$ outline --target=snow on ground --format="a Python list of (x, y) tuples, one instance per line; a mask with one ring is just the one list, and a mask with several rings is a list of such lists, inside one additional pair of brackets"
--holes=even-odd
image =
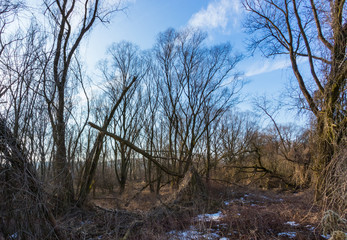
[[(227, 224), (221, 223), (223, 224), (217, 224), (218, 229), (213, 229), (209, 228), (202, 230), (198, 230), (195, 226), (190, 226), (188, 230), (178, 231), (174, 230), (167, 233), (169, 239), (174, 240), (180, 240), (203, 239), (208, 239), (215, 240), (213, 239), (224, 240), (229, 240), (229, 238), (220, 236), (218, 228), (222, 228)], [(257, 206), (262, 205), (263, 201), (254, 199), (252, 198), (253, 194), (252, 193), (248, 194), (245, 194), (240, 198), (227, 201), (224, 201), (224, 205), (227, 206), (234, 204), (232, 203), (241, 204), (248, 204), (253, 207)], [(201, 214), (194, 218), (194, 221), (202, 223), (207, 222), (218, 222), (222, 220), (226, 216), (220, 211), (210, 214)], [(287, 232), (281, 232), (276, 235), (279, 237), (285, 237), (291, 239), (297, 237), (297, 232), (293, 231), (289, 231)], [(266, 200), (278, 202), (282, 202), (284, 200), (281, 198), (275, 199), (262, 195), (259, 197)], [(283, 224), (290, 226), (294, 228), (300, 226), (300, 224), (293, 221), (288, 221)], [(315, 227), (309, 225), (304, 226), (312, 232), (315, 231)], [(328, 239), (331, 237), (328, 235), (321, 235), (324, 239)], [(238, 234), (235, 230), (233, 234)], [(239, 216), (240, 216), (240, 213), (235, 213)], [(233, 235), (231, 233), (227, 235)]]
[(167, 233), (170, 237), (171, 240), (185, 240), (202, 239), (209, 239), (213, 240), (214, 239), (225, 240), (229, 240), (229, 239), (224, 237), (222, 238), (216, 233), (215, 232), (205, 233), (198, 231), (194, 226), (190, 226), (189, 230), (181, 231), (176, 231), (174, 230)]
[(221, 211), (216, 212), (218, 213), (210, 214), (204, 214), (198, 215), (196, 219), (199, 221), (208, 221), (206, 222), (213, 221), (218, 221), (222, 218), (224, 217), (224, 216)]
[(306, 225), (305, 227), (312, 232), (315, 230), (315, 227), (314, 227), (310, 225)]
[(241, 197), (239, 199), (235, 199), (228, 201), (224, 201), (224, 205), (227, 206), (233, 203), (236, 203), (249, 204), (253, 207), (258, 206), (257, 204), (263, 204), (264, 202), (265, 201), (255, 200), (251, 198), (253, 197), (260, 198), (266, 201), (273, 201), (277, 202), (281, 202), (285, 201), (281, 198), (276, 199), (270, 198), (264, 195), (258, 196), (255, 195), (251, 193), (247, 194), (245, 194)]
[[(217, 230), (209, 229), (205, 229), (204, 232), (198, 231), (194, 226), (190, 226), (188, 230), (180, 231), (178, 231), (174, 230), (167, 233), (168, 236), (169, 234), (169, 239), (174, 240), (181, 240), (202, 239), (209, 239), (213, 240), (215, 239), (224, 240), (228, 240), (229, 238), (222, 237), (215, 231)], [(217, 222), (221, 220), (226, 215), (223, 215), (221, 211), (216, 212), (218, 213), (208, 214), (204, 214), (198, 215), (195, 219), (196, 221), (201, 222), (210, 222), (212, 221)]]
[(320, 236), (326, 239), (329, 239), (331, 236), (329, 234), (325, 235), (321, 234), (323, 235)]
[[(174, 230), (167, 233), (167, 234), (171, 240), (180, 240), (203, 239), (209, 239), (213, 240), (215, 239), (224, 240), (228, 240), (229, 238), (218, 236), (218, 230), (210, 229), (205, 229), (204, 232), (198, 231), (195, 226), (190, 226), (188, 230), (178, 231)], [(213, 222), (211, 221), (218, 222), (226, 216), (220, 211), (216, 213), (208, 214), (201, 214), (196, 217), (194, 221), (203, 222)], [(252, 197), (253, 194), (245, 194), (238, 199), (228, 201), (224, 201), (225, 206), (231, 205), (232, 203), (236, 203), (249, 204), (252, 206), (257, 206), (254, 201), (249, 200), (246, 198)], [(277, 234), (280, 236), (286, 236), (290, 238), (296, 237), (296, 232), (285, 232)], [(300, 225), (293, 221), (289, 221), (284, 223), (294, 227), (298, 226)], [(260, 196), (266, 200), (275, 200), (269, 198), (265, 196)], [(277, 199), (277, 201), (283, 201), (283, 199)], [(240, 217), (240, 212), (236, 214)], [(256, 203), (264, 203), (262, 201)]]
[(284, 224), (286, 224), (294, 227), (299, 226), (301, 225), (299, 224), (294, 221), (289, 221)]
[(296, 232), (281, 232), (283, 233), (278, 233), (278, 236), (286, 236), (290, 238), (295, 238), (296, 236)]
[(18, 236), (17, 232), (13, 234), (8, 238), (11, 239), (17, 239)]

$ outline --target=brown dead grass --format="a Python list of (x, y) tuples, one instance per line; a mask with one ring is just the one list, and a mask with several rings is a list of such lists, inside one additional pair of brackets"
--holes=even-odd
[(135, 182), (126, 186), (126, 189), (122, 195), (117, 192), (110, 193), (104, 194), (101, 192), (97, 192), (95, 197), (90, 199), (91, 203), (103, 208), (110, 209), (120, 209), (124, 210), (140, 212), (144, 212), (148, 211), (153, 208), (159, 206), (163, 201), (165, 202), (175, 192), (169, 187), (163, 187), (160, 192), (160, 196), (150, 191), (148, 187), (143, 190), (144, 182)]
[[(203, 202), (197, 199), (181, 204), (168, 204), (164, 201), (173, 194), (173, 190), (168, 187), (164, 188), (161, 195), (157, 196), (146, 189), (138, 194), (142, 187), (142, 183), (135, 183), (121, 196), (116, 193), (102, 195), (98, 192), (95, 199), (91, 200), (91, 206), (85, 210), (77, 209), (72, 211), (60, 220), (60, 225), (70, 233), (71, 239), (120, 239), (126, 235), (128, 239), (177, 239), (167, 233), (173, 230), (179, 231), (187, 230), (193, 225), (198, 231), (216, 233), (221, 237), (233, 239), (325, 239), (320, 236), (321, 232), (319, 225), (321, 217), (321, 211), (318, 207), (313, 205), (313, 193), (309, 191), (295, 193), (287, 192), (264, 191), (245, 187), (228, 186), (215, 183), (211, 183), (208, 189), (208, 201)], [(196, 216), (203, 213), (214, 213), (221, 210), (224, 217), (218, 221), (201, 222), (197, 220)], [(278, 235), (284, 232), (296, 232), (296, 238)], [(294, 226), (287, 223), (294, 222), (300, 225)]]
[[(232, 239), (290, 239), (287, 237), (280, 237), (279, 234), (286, 232), (296, 232), (296, 237), (291, 239), (320, 239), (318, 232), (316, 233), (309, 230), (309, 227), (318, 226), (319, 222), (319, 211), (302, 200), (307, 193), (303, 193), (295, 195), (280, 195), (272, 193), (249, 193), (248, 197), (243, 197), (244, 200), (236, 199), (227, 206), (224, 207), (223, 212), (226, 216), (219, 224), (224, 223), (227, 227), (222, 230), (222, 235), (226, 237), (232, 237)], [(290, 222), (295, 222), (296, 226), (288, 224)]]
[[(209, 202), (205, 209), (205, 212), (214, 213), (221, 210), (224, 217), (218, 221), (200, 222), (195, 217), (202, 212), (192, 210), (187, 214), (176, 219), (171, 219), (171, 228), (167, 224), (162, 226), (162, 235), (158, 236), (151, 234), (149, 239), (169, 239), (166, 233), (172, 230), (187, 230), (191, 226), (201, 232), (207, 232), (216, 233), (221, 237), (225, 237), (229, 239), (296, 239), (300, 240), (307, 239), (325, 239), (320, 236), (321, 230), (319, 226), (321, 216), (321, 212), (318, 207), (313, 205), (313, 193), (309, 191), (296, 193), (290, 192), (279, 193), (274, 191), (263, 191), (256, 189), (241, 187), (228, 187), (213, 183), (209, 189)], [(295, 232), (297, 237), (291, 238), (280, 233)], [(147, 225), (145, 229), (147, 235), (151, 226)], [(292, 226), (287, 222), (295, 222), (296, 226)], [(146, 239), (146, 235), (141, 235), (142, 239)], [(152, 232), (159, 233), (158, 229)], [(228, 205), (224, 204), (228, 201)]]

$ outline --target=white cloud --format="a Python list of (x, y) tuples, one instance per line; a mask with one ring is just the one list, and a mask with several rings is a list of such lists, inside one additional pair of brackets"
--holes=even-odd
[(192, 15), (188, 23), (188, 26), (196, 28), (206, 29), (210, 30), (211, 29), (221, 28), (221, 29), (225, 30), (229, 22), (237, 23), (238, 18), (242, 10), (241, 5), (239, 0), (214, 0), (208, 4), (207, 8), (203, 9), (196, 13)]
[[(276, 58), (276, 59), (260, 61), (258, 61), (246, 68), (244, 72), (246, 77), (249, 77), (262, 74), (265, 73), (271, 72), (276, 70), (285, 69), (291, 67), (291, 63), (289, 58)], [(297, 59), (297, 62), (299, 66), (304, 64), (308, 62), (307, 58), (301, 57)]]
[(247, 69), (246, 68), (245, 76), (248, 77), (249, 77), (265, 73), (271, 72), (279, 69), (283, 69), (289, 67), (291, 63), (290, 62), (288, 59), (280, 59), (282, 60), (269, 61), (265, 61), (257, 62), (253, 64)]

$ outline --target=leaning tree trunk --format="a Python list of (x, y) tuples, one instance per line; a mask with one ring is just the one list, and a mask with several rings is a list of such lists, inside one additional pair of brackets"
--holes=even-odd
[[(105, 136), (105, 132), (99, 132), (92, 149), (88, 155), (86, 161), (85, 166), (81, 180), (81, 185), (79, 191), (78, 199), (77, 201), (77, 205), (81, 206), (84, 204), (91, 189), (91, 185), (95, 175), (99, 159), (103, 144), (103, 141)], [(134, 84), (137, 80), (137, 77), (135, 76), (127, 87), (124, 88), (119, 98), (111, 110), (109, 115), (105, 119), (103, 125), (103, 129), (107, 129), (114, 115), (116, 110), (120, 104), (123, 98), (127, 92)]]

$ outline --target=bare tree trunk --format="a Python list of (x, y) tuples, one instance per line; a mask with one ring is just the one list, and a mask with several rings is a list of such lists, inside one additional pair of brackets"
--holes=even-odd
[(57, 113), (56, 134), (55, 144), (56, 148), (54, 165), (55, 177), (57, 184), (57, 192), (58, 204), (57, 202), (58, 209), (66, 209), (74, 200), (74, 196), (73, 181), (71, 172), (71, 168), (70, 164), (67, 159), (67, 155), (65, 137), (66, 127), (64, 117), (65, 107), (64, 100), (65, 102), (64, 94), (65, 88), (59, 90), (59, 105)]
[[(103, 140), (105, 136), (105, 132), (99, 132), (92, 149), (88, 155), (86, 161), (84, 170), (81, 181), (81, 185), (77, 203), (80, 207), (84, 204), (90, 191), (90, 187), (95, 175), (97, 165), (103, 144)], [(128, 86), (123, 89), (122, 93), (117, 101), (111, 110), (109, 115), (105, 119), (103, 126), (103, 129), (106, 129), (111, 122), (116, 110), (120, 104), (123, 98), (127, 92), (136, 81), (138, 77), (134, 77)], [(116, 167), (116, 162), (115, 165)]]
[(210, 178), (211, 162), (211, 150), (210, 135), (209, 126), (207, 126), (206, 133), (206, 158), (207, 162), (206, 167), (206, 181), (208, 185)]

